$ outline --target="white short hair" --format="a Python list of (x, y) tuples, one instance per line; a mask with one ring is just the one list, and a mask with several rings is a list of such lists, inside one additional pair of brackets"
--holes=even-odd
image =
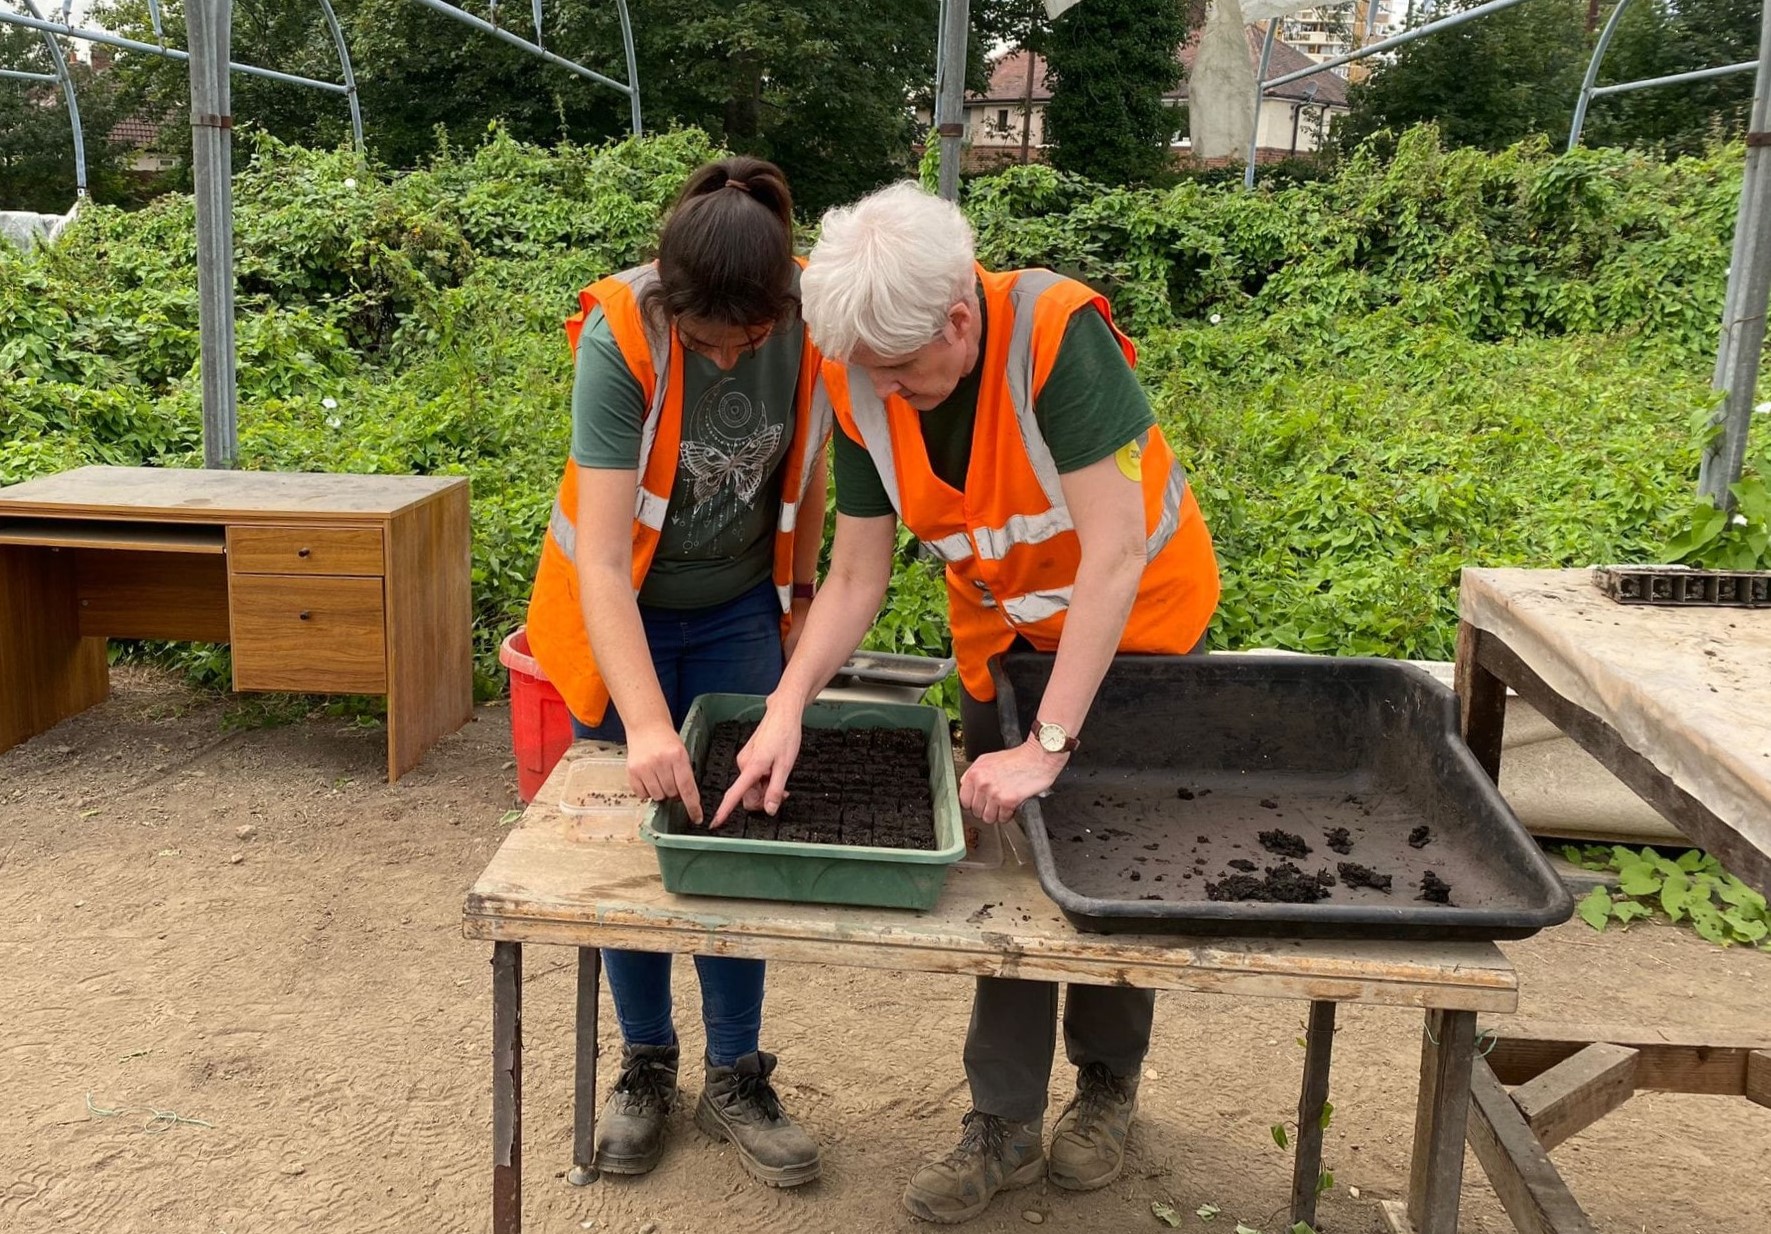
[(801, 280), (802, 309), (815, 345), (827, 357), (846, 362), (860, 344), (879, 356), (895, 358), (908, 355), (931, 342), (943, 328), (949, 312), (974, 286), (974, 241), (971, 227), (957, 206), (927, 193), (909, 180), (883, 188), (851, 206), (827, 211)]

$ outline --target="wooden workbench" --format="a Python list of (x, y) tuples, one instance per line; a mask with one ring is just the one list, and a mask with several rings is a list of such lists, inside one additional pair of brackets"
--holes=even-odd
[(107, 638), (129, 638), (230, 643), (235, 690), (387, 695), (387, 775), (391, 782), (413, 767), (436, 740), (464, 724), (472, 709), (468, 482), (461, 478), (240, 472), (91, 466), (0, 489), (0, 751), (42, 732), (108, 696)]
[[(1508, 688), (1594, 756), (1686, 836), (1719, 857), (1730, 871), (1765, 894), (1771, 886), (1771, 610), (1620, 605), (1597, 589), (1588, 570), (1470, 569), (1463, 571), (1456, 673), (1465, 739), (1491, 777), (1498, 779)], [(1529, 1234), (1591, 1234), (1592, 1227), (1548, 1157), (1549, 1150), (1642, 1090), (1735, 1094), (1771, 1106), (1771, 1036), (1718, 1040), (1698, 1026), (1542, 1026), (1511, 1026), (1476, 1068), (1468, 1138), (1515, 1226)]]
[[(1421, 1234), (1455, 1232), (1476, 1013), (1513, 1011), (1517, 1000), (1516, 976), (1508, 960), (1491, 944), (1332, 942), (1084, 934), (1071, 927), (1045, 897), (1031, 868), (1010, 860), (999, 870), (953, 870), (937, 907), (928, 913), (675, 896), (661, 889), (656, 855), (637, 835), (641, 806), (625, 795), (620, 759), (607, 748), (584, 742), (570, 750), (468, 894), (463, 920), (467, 938), (493, 942), (493, 1227), (497, 1234), (515, 1234), (521, 1227), (521, 946), (527, 942), (579, 949), (573, 1182), (592, 1181), (599, 953), (602, 946), (968, 975), (987, 975), (1306, 1000), (1311, 1003), (1293, 1190), (1293, 1220), (1313, 1221), (1336, 1004), (1346, 1002), (1423, 1008), (1422, 1083), (1410, 1184), (1410, 1211)], [(592, 816), (566, 816), (557, 806), (565, 780), (579, 762), (594, 763), (613, 804)]]

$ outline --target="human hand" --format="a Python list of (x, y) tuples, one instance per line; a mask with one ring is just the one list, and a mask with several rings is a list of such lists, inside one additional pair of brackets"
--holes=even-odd
[(628, 732), (626, 767), (630, 790), (637, 796), (648, 801), (682, 800), (691, 821), (698, 824), (702, 821), (703, 813), (691, 760), (679, 735), (667, 726), (659, 725)]
[(799, 713), (771, 706), (758, 729), (738, 754), (736, 760), (740, 775), (722, 799), (711, 826), (719, 828), (740, 803), (748, 810), (762, 809), (773, 817), (786, 797), (785, 783), (801, 748), (801, 723)]
[(1007, 823), (1022, 803), (1050, 787), (1068, 760), (1068, 754), (1052, 754), (1029, 741), (1014, 748), (982, 755), (967, 770), (960, 783), (959, 799), (961, 806), (985, 823)]

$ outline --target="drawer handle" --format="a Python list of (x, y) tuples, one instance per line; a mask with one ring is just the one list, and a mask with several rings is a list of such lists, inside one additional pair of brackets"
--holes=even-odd
[(300, 620), (307, 621), (311, 619), (311, 611), (307, 610), (303, 610), (298, 615)]
[(302, 547), (297, 550), (298, 557), (303, 558), (310, 557), (311, 549), (307, 547)]

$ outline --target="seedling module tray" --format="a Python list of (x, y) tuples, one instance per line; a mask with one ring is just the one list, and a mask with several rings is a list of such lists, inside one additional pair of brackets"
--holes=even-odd
[[(929, 910), (935, 904), (952, 863), (965, 856), (965, 848), (947, 720), (941, 710), (923, 705), (837, 701), (814, 703), (803, 715), (808, 728), (915, 728), (925, 735), (936, 847), (933, 851), (684, 834), (688, 818), (680, 802), (653, 803), (642, 824), (642, 836), (656, 847), (664, 888), (672, 893), (843, 905)], [(693, 702), (681, 733), (698, 776), (704, 767), (713, 726), (726, 721), (759, 721), (766, 707), (763, 697), (708, 693)], [(703, 807), (713, 811), (718, 801), (706, 801)]]
[[(1479, 940), (1524, 938), (1571, 916), (1572, 900), (1459, 735), (1456, 695), (1418, 668), (1396, 661), (1304, 656), (1120, 657), (1114, 661), (1093, 704), (1079, 747), (1047, 797), (1026, 803), (1021, 814), (1042, 886), (1078, 929), (1103, 932)], [(992, 663), (1004, 738), (1021, 741), (1050, 675), (1051, 656), (1015, 653)], [(1324, 897), (1312, 903), (1210, 898), (1208, 882), (1223, 894), (1232, 875), (1270, 883), (1274, 871), (1291, 884), (1316, 881)], [(1348, 884), (1342, 862), (1390, 877), (1390, 891)], [(1428, 873), (1449, 887), (1448, 904), (1421, 899)], [(1263, 844), (1261, 832), (1272, 842), (1302, 841), (1310, 852), (1285, 857)]]

